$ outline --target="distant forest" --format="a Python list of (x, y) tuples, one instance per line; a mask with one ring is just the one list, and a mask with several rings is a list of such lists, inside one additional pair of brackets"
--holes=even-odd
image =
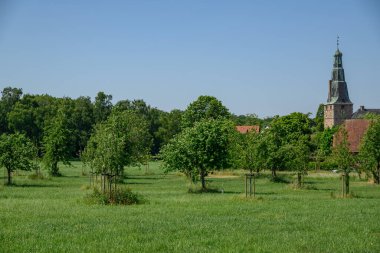
[[(112, 95), (99, 91), (94, 100), (87, 96), (81, 96), (75, 99), (68, 97), (59, 98), (51, 96), (47, 94), (23, 94), (22, 89), (10, 87), (6, 87), (2, 91), (0, 103), (0, 135), (4, 133), (23, 133), (34, 143), (38, 150), (40, 157), (43, 153), (43, 139), (50, 126), (58, 120), (63, 124), (65, 129), (71, 133), (70, 150), (72, 158), (78, 158), (85, 147), (93, 131), (95, 125), (106, 120), (113, 110), (131, 110), (135, 112), (147, 122), (149, 127), (149, 132), (152, 138), (151, 155), (157, 155), (162, 147), (175, 135), (181, 131), (182, 123), (182, 118), (184, 111), (175, 109), (169, 112), (164, 111), (147, 104), (143, 99), (129, 100), (122, 100), (115, 103), (112, 102)], [(270, 124), (273, 118), (269, 118), (259, 119), (256, 114), (238, 115), (230, 114), (231, 120), (237, 125), (259, 125), (263, 128)]]

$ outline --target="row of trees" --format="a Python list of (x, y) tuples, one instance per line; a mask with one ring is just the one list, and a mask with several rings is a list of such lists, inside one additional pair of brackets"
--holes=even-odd
[[(52, 129), (61, 126), (70, 132), (70, 138), (66, 143), (66, 148), (69, 154), (70, 158), (78, 158), (86, 145), (91, 135), (96, 124), (100, 123), (106, 120), (113, 110), (121, 111), (130, 110), (135, 112), (142, 118), (147, 121), (149, 133), (152, 139), (152, 143), (150, 147), (150, 155), (157, 155), (162, 147), (175, 135), (180, 132), (183, 126), (190, 123), (186, 122), (182, 123), (182, 118), (183, 111), (175, 109), (170, 112), (166, 112), (158, 109), (147, 104), (142, 100), (125, 100), (119, 101), (115, 104), (112, 103), (112, 95), (105, 94), (104, 92), (99, 92), (93, 101), (88, 97), (80, 97), (73, 99), (66, 97), (62, 98), (58, 98), (47, 95), (33, 95), (27, 94), (23, 95), (22, 90), (17, 88), (7, 87), (2, 90), (0, 101), (0, 134), (23, 133), (35, 144), (38, 149), (40, 157), (44, 152), (44, 146), (46, 139), (49, 134), (54, 134)], [(238, 125), (267, 124), (271, 119), (260, 119), (255, 115), (231, 115), (231, 119)], [(188, 121), (198, 115), (187, 115)]]
[[(205, 176), (214, 170), (225, 168), (243, 168), (249, 170), (251, 174), (264, 169), (272, 170), (272, 180), (278, 180), (277, 171), (282, 170), (295, 171), (297, 175), (296, 186), (301, 187), (303, 175), (311, 168), (319, 169), (324, 168), (338, 169), (343, 175), (346, 195), (349, 191), (349, 175), (351, 171), (359, 171), (363, 169), (379, 184), (380, 170), (380, 119), (372, 117), (372, 123), (362, 142), (360, 156), (355, 156), (350, 152), (346, 133), (343, 128), (323, 129), (323, 114), (317, 113), (316, 119), (310, 119), (309, 114), (294, 113), (281, 117), (275, 117), (268, 126), (259, 133), (253, 132), (242, 135), (233, 130), (233, 123), (227, 109), (218, 101), (211, 97), (201, 97), (188, 107), (183, 115), (192, 115), (186, 119), (191, 121), (186, 124), (184, 130), (170, 141), (163, 149), (161, 155), (167, 170), (179, 170), (189, 177), (193, 182), (199, 180), (202, 186), (202, 190), (206, 190)], [(333, 147), (332, 142), (335, 133), (342, 135), (341, 141)]]
[[(7, 168), (8, 174), (16, 168), (30, 169), (32, 165), (7, 165), (5, 161), (12, 159), (4, 155), (10, 148), (3, 143), (18, 143), (7, 139), (19, 138), (23, 145), (16, 145), (15, 148), (29, 147), (34, 146), (31, 153), (25, 154), (27, 160), (33, 155), (42, 157), (45, 165), (53, 175), (59, 175), (58, 161), (68, 163), (74, 157), (79, 157), (92, 168), (94, 174), (101, 175), (105, 190), (107, 181), (109, 188), (122, 174), (125, 165), (145, 163), (152, 154), (159, 154), (168, 170), (181, 170), (193, 181), (200, 181), (204, 190), (206, 188), (205, 178), (210, 171), (225, 168), (243, 168), (257, 172), (263, 169), (271, 169), (273, 180), (277, 179), (277, 170), (293, 170), (297, 172), (299, 186), (305, 171), (309, 168), (311, 163), (318, 168), (335, 163), (332, 159), (332, 138), (336, 129), (322, 129), (321, 124), (323, 117), (320, 106), (316, 118), (312, 120), (308, 114), (296, 113), (264, 120), (258, 119), (255, 115), (235, 116), (216, 98), (209, 96), (201, 96), (184, 111), (174, 110), (169, 113), (151, 107), (141, 100), (128, 101), (124, 100), (112, 105), (112, 96), (99, 92), (93, 103), (87, 96), (76, 99), (64, 98), (56, 98), (46, 95), (22, 95), (21, 89), (4, 88), (0, 104), (1, 121), (0, 128), (2, 132), (1, 164)], [(375, 180), (379, 181), (378, 136), (378, 121), (374, 121), (364, 140), (361, 166), (368, 169), (376, 167)], [(235, 124), (261, 124), (263, 130), (259, 133), (239, 134), (234, 128)], [(339, 166), (344, 163), (339, 163), (334, 166)]]
[[(97, 132), (97, 126), (107, 121), (109, 117), (117, 112), (130, 111), (134, 112), (139, 119), (143, 120), (147, 130), (146, 138), (152, 140), (146, 145), (148, 152), (145, 157), (157, 155), (162, 147), (175, 135), (181, 131), (186, 123), (182, 123), (183, 118), (192, 118), (191, 114), (183, 117), (184, 112), (180, 110), (174, 110), (166, 112), (150, 106), (142, 100), (123, 100), (112, 105), (112, 96), (100, 91), (92, 102), (89, 96), (72, 99), (67, 97), (58, 98), (47, 95), (37, 95), (23, 94), (21, 89), (6, 86), (1, 93), (0, 104), (0, 135), (6, 135), (21, 134), (31, 142), (36, 148), (35, 157), (42, 159), (45, 166), (52, 175), (59, 175), (58, 161), (68, 164), (69, 161), (80, 157), (92, 135)], [(238, 124), (245, 124), (256, 122), (265, 124), (271, 119), (261, 120), (254, 115), (238, 116), (231, 115)]]

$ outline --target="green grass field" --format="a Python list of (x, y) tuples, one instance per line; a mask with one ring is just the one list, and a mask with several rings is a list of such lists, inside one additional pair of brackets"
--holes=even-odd
[(271, 182), (264, 176), (257, 180), (257, 199), (246, 199), (244, 192), (244, 178), (237, 173), (219, 173), (208, 179), (209, 187), (216, 189), (223, 189), (223, 193), (213, 193), (193, 194), (187, 193), (188, 183), (184, 177), (177, 173), (164, 174), (157, 163), (152, 163), (146, 174), (145, 169), (131, 168), (126, 169), (127, 178), (124, 182), (147, 201), (143, 204), (128, 206), (113, 206), (91, 205), (85, 203), (84, 196), (90, 192), (84, 187), (90, 183), (88, 177), (82, 175), (82, 168), (80, 162), (76, 162), (70, 167), (61, 167), (63, 177), (40, 180), (28, 179), (25, 172), (14, 177), (15, 186), (3, 187), (4, 173), (1, 168), (0, 205), (0, 252), (380, 252), (380, 187), (357, 179), (351, 180), (351, 189), (356, 197), (345, 199), (332, 197), (331, 195), (339, 196), (340, 182), (337, 174), (327, 173), (311, 173), (305, 179), (308, 190), (295, 190), (288, 184)]

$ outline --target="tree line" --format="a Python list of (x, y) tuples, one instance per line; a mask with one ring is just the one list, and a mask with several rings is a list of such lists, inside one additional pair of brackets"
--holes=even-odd
[[(71, 159), (80, 158), (91, 167), (92, 173), (103, 176), (104, 189), (112, 186), (123, 173), (124, 166), (145, 163), (154, 155), (162, 160), (167, 171), (180, 170), (193, 182), (201, 181), (202, 189), (206, 189), (205, 178), (211, 171), (226, 168), (241, 168), (257, 173), (264, 169), (270, 169), (273, 180), (278, 180), (277, 172), (281, 170), (291, 170), (297, 173), (297, 185), (301, 185), (303, 176), (309, 168), (324, 169), (338, 168), (345, 172), (361, 167), (379, 182), (380, 169), (378, 128), (379, 120), (375, 117), (362, 146), (361, 159), (352, 159), (347, 147), (347, 143), (343, 143), (334, 150), (332, 146), (333, 136), (338, 129), (323, 129), (323, 105), (319, 106), (315, 118), (311, 118), (309, 114), (295, 112), (285, 116), (261, 119), (254, 115), (234, 115), (215, 97), (201, 96), (187, 107), (185, 111), (177, 110), (166, 112), (146, 104), (143, 100), (122, 100), (113, 105), (112, 96), (100, 91), (92, 102), (90, 97), (68, 98), (57, 98), (47, 95), (37, 95), (23, 94), (21, 89), (8, 87), (3, 89), (0, 104), (1, 163), (8, 171), (10, 184), (10, 173), (16, 169), (28, 169), (36, 167), (36, 163), (21, 162), (10, 164), (22, 154), (28, 162), (33, 157), (40, 157), (44, 165), (52, 175), (59, 175), (58, 162), (69, 163)], [(260, 125), (262, 130), (258, 133), (239, 134), (235, 129), (235, 125)], [(344, 163), (338, 157), (343, 157)]]

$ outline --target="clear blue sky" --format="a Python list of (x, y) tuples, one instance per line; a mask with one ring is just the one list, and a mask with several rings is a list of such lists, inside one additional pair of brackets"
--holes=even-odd
[(151, 105), (167, 111), (175, 108), (183, 109), (200, 95), (211, 95), (217, 97), (235, 114), (255, 113), (261, 116), (283, 115), (296, 111), (314, 113), (320, 103), (324, 103), (327, 98), (327, 85), (330, 78), (337, 33), (341, 38), (340, 48), (343, 53), (343, 60), (350, 97), (354, 104), (354, 111), (360, 104), (370, 108), (380, 108), (380, 1), (372, 0), (317, 1), (251, 0), (222, 1), (218, 0), (126, 1), (64, 0), (0, 0), (0, 88), (10, 86), (22, 88), (25, 93), (39, 94), (44, 93), (59, 97), (68, 96), (74, 98), (82, 95), (94, 98), (99, 90), (113, 95), (113, 102), (124, 99), (143, 99)]

